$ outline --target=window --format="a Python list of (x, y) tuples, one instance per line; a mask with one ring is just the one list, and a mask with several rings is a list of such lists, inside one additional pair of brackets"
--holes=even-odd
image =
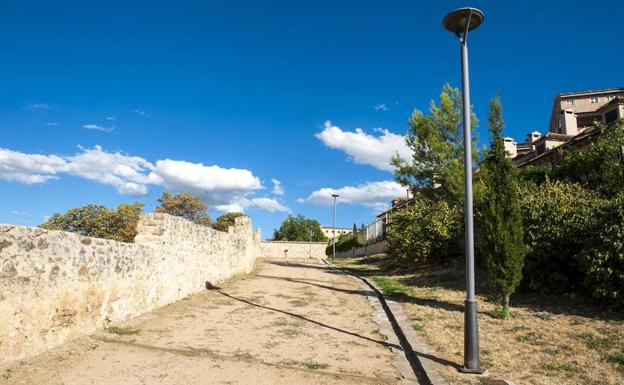
[(593, 103), (598, 103), (599, 101), (599, 97), (591, 97), (590, 99), (590, 103), (595, 104)]
[(606, 95), (606, 100), (607, 102), (612, 100), (615, 99), (615, 95), (608, 95), (607, 97)]
[(605, 116), (605, 123), (608, 124), (609, 124), (617, 120), (618, 118), (618, 111), (617, 109), (613, 109), (613, 110), (606, 112), (604, 116)]
[(566, 101), (566, 105), (569, 106), (575, 105), (575, 100), (573, 99), (567, 99)]

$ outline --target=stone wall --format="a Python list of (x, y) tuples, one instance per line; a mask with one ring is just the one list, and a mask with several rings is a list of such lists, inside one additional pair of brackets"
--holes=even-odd
[(33, 355), (56, 346), (73, 337), (92, 332), (113, 322), (123, 321), (175, 301), (204, 289), (206, 281), (216, 283), (237, 274), (250, 272), (260, 251), (260, 232), (253, 233), (250, 219), (246, 217), (237, 218), (235, 226), (230, 227), (227, 233), (194, 224), (184, 219), (163, 214), (145, 214), (140, 220), (135, 243), (125, 243), (76, 235), (72, 233), (9, 225), (0, 225), (0, 363)]
[[(325, 251), (327, 244), (326, 242), (313, 242), (281, 241), (261, 241), (261, 251), (260, 256), (265, 257), (296, 259), (303, 258), (310, 258), (310, 253), (312, 258), (326, 258)], [(284, 250), (288, 250), (288, 252), (284, 254)]]
[(383, 240), (366, 246), (355, 248), (350, 250), (341, 252), (336, 252), (336, 258), (346, 258), (353, 257), (368, 256), (387, 252), (387, 240)]

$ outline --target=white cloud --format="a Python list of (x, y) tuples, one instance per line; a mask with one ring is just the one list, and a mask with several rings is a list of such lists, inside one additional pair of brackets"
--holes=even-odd
[(374, 129), (382, 135), (376, 136), (365, 133), (362, 129), (358, 128), (354, 132), (344, 131), (327, 120), (324, 125), (324, 129), (319, 133), (315, 134), (315, 137), (322, 141), (328, 147), (344, 151), (355, 163), (370, 165), (381, 170), (388, 171), (393, 171), (393, 167), (390, 163), (391, 158), (397, 154), (402, 158), (411, 159), (412, 152), (405, 142), (404, 136), (395, 134), (385, 129)]
[(6, 149), (0, 149), (0, 179), (5, 181), (18, 182), (28, 184), (37, 184), (44, 183), (51, 179), (56, 179), (55, 174), (61, 172), (66, 165), (66, 161), (59, 156), (53, 155), (27, 154)]
[(104, 151), (101, 146), (96, 146), (92, 149), (80, 148), (83, 152), (74, 156), (66, 157), (68, 163), (64, 171), (70, 174), (101, 183), (113, 186), (122, 194), (136, 196), (142, 196), (147, 195), (149, 191), (146, 185), (155, 181), (146, 173), (154, 168), (152, 164), (144, 159), (139, 157), (126, 155), (119, 152), (113, 153)]
[(107, 115), (106, 120), (111, 121), (115, 121), (116, 119), (117, 118), (112, 116), (108, 116)]
[(148, 117), (148, 116), (145, 111), (137, 109), (138, 110), (134, 110), (133, 112), (139, 115), (144, 117)]
[(381, 103), (381, 104), (374, 105), (373, 107), (375, 111), (388, 111), (388, 108), (386, 104), (385, 103)]
[(29, 103), (22, 108), (25, 110), (30, 111), (45, 110), (49, 110), (53, 108), (48, 104), (46, 103)]
[(284, 195), (284, 189), (282, 185), (281, 181), (280, 181), (276, 179), (271, 179), (271, 181), (273, 184), (272, 194), (282, 196)]
[(307, 198), (298, 200), (299, 203), (308, 203), (328, 206), (333, 204), (333, 194), (339, 194), (338, 202), (359, 205), (381, 209), (388, 207), (390, 201), (397, 197), (401, 197), (406, 195), (406, 188), (393, 181), (377, 181), (373, 182), (368, 182), (355, 186), (345, 186), (337, 189), (331, 188), (322, 188), (311, 193)]
[(188, 191), (201, 195), (211, 208), (221, 211), (242, 211), (246, 208), (256, 207), (271, 212), (290, 210), (273, 198), (255, 198), (251, 196), (255, 191), (263, 188), (259, 178), (247, 169), (225, 168), (216, 165), (208, 166), (201, 163), (193, 163), (186, 161), (166, 159), (152, 163), (143, 158), (118, 152), (107, 152), (100, 145), (92, 148), (79, 147), (80, 152), (72, 156), (28, 154), (0, 148), (0, 180), (30, 184), (44, 183), (64, 173), (115, 187), (120, 194), (135, 196), (144, 196), (149, 194), (149, 185), (161, 186), (174, 191)]
[(44, 124), (47, 126), (58, 126), (61, 124), (58, 122), (49, 122)]
[(86, 124), (82, 126), (83, 128), (93, 130), (109, 133), (113, 131), (114, 130), (114, 126), (111, 126), (107, 127), (99, 125), (93, 124)]
[(271, 212), (290, 212), (291, 210), (287, 207), (278, 202), (276, 199), (263, 197), (265, 198), (255, 198), (251, 199), (252, 207), (257, 207), (265, 210)]

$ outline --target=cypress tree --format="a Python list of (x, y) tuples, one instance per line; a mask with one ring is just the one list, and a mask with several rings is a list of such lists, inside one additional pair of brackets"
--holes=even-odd
[(499, 96), (491, 99), (488, 124), (492, 142), (487, 158), (482, 162), (480, 169), (481, 178), (484, 184), (484, 194), (479, 206), (479, 226), (480, 232), (479, 247), (485, 263), (485, 268), (492, 291), (497, 295), (503, 306), (501, 317), (505, 319), (510, 317), (509, 300), (511, 295), (520, 283), (526, 250), (523, 240), (523, 233), (519, 192), (517, 177), (517, 170), (506, 155), (502, 134), (503, 128), (502, 109)]

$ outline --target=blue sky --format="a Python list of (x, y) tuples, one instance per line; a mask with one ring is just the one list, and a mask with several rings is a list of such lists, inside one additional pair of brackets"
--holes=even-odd
[[(61, 2), (57, 1), (0, 1), (0, 195), (0, 222), (37, 225), (48, 215), (91, 202), (111, 206), (135, 200), (145, 201), (150, 210), (163, 189), (198, 191), (210, 205), (213, 218), (224, 211), (243, 208), (267, 238), (289, 212), (300, 213), (330, 225), (332, 212), (327, 195), (337, 189), (345, 198), (338, 208), (338, 226), (372, 221), (376, 211), (398, 191), (383, 160), (386, 154), (400, 151), (408, 117), (414, 108), (425, 109), (444, 83), (459, 84), (459, 49), (456, 39), (441, 27), (441, 19), (451, 9), (468, 4), (464, 1), (299, 1)], [(555, 93), (622, 86), (621, 18), (624, 2), (615, 0), (569, 2), (517, 1), (472, 1), (486, 13), (486, 21), (470, 38), (472, 100), (478, 117), (485, 123), (488, 99), (499, 92), (503, 101), (507, 134), (521, 140), (531, 130), (545, 131)], [(482, 144), (488, 141), (484, 125), (479, 128)], [(273, 179), (280, 181), (283, 192), (274, 189)]]

